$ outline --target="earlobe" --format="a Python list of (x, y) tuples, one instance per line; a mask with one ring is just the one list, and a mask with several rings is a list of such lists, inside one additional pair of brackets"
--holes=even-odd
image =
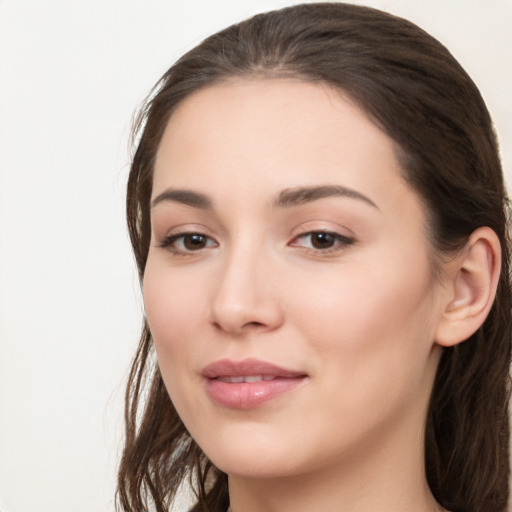
[(499, 240), (494, 231), (487, 227), (482, 227), (473, 232), (464, 248), (450, 266), (448, 281), (449, 291), (448, 298), (444, 307), (437, 330), (435, 341), (442, 346), (453, 346), (467, 339), (474, 334), (484, 322), (493, 304), (501, 268), (501, 248)]

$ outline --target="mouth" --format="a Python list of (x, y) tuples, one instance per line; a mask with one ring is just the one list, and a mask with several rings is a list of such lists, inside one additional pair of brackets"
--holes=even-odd
[(221, 376), (217, 378), (217, 380), (228, 383), (243, 383), (241, 382), (250, 383), (264, 381), (270, 381), (275, 379), (279, 377), (271, 375), (257, 375), (253, 376), (236, 376), (232, 377), (228, 376)]
[(206, 390), (209, 397), (215, 404), (232, 409), (249, 409), (258, 407), (289, 391), (291, 391), (307, 380), (308, 374), (280, 367), (268, 362), (252, 359), (248, 359), (241, 361), (233, 361), (224, 359), (213, 363), (204, 368), (202, 374), (206, 383)]

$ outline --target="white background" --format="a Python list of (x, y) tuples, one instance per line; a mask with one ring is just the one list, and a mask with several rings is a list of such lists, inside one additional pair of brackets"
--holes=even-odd
[[(5, 512), (112, 512), (116, 467), (121, 443), (123, 388), (129, 362), (138, 341), (141, 311), (137, 280), (124, 223), (124, 190), (129, 162), (128, 137), (131, 115), (153, 84), (179, 55), (210, 33), (256, 12), (292, 4), (285, 0), (179, 0), (0, 0), (0, 511)], [(441, 39), (462, 63), (480, 87), (495, 120), (509, 183), (512, 176), (512, 0), (384, 0), (361, 2), (409, 18)]]

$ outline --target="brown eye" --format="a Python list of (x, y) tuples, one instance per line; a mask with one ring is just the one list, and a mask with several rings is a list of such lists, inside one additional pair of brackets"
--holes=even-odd
[(192, 250), (190, 251), (201, 249), (206, 247), (208, 239), (205, 235), (199, 234), (191, 234), (183, 236), (183, 245), (186, 250)]
[(333, 247), (337, 241), (336, 237), (333, 234), (325, 232), (319, 232), (310, 234), (311, 240), (311, 245), (316, 249), (327, 249)]
[(183, 254), (193, 252), (197, 252), (201, 250), (216, 247), (217, 243), (205, 234), (192, 232), (190, 233), (179, 233), (165, 237), (160, 244), (160, 247), (169, 249), (172, 252), (178, 254), (182, 253)]
[(340, 250), (353, 243), (354, 239), (335, 232), (321, 231), (313, 231), (300, 235), (289, 244), (294, 247), (300, 247), (312, 251), (316, 251), (319, 253)]

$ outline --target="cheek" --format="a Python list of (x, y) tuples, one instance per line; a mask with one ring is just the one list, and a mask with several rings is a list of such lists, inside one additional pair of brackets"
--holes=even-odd
[(382, 375), (383, 365), (402, 372), (405, 365), (426, 363), (436, 324), (433, 303), (435, 288), (430, 276), (428, 261), (414, 267), (396, 261), (393, 267), (385, 265), (351, 266), (349, 271), (341, 268), (337, 275), (317, 275), (315, 279), (301, 284), (302, 294), (291, 293), (299, 298), (296, 302), (296, 318), (302, 332), (306, 332), (326, 360), (334, 361), (343, 368), (345, 374), (351, 375), (359, 368), (365, 368), (368, 374)]
[[(403, 412), (424, 403), (431, 391), (431, 346), (433, 327), (429, 323), (432, 316), (431, 299), (432, 289), (427, 274), (410, 273), (406, 275), (389, 273), (385, 276), (362, 270), (346, 275), (337, 282), (324, 282), (324, 292), (312, 294), (313, 300), (301, 302), (296, 312), (297, 331), (308, 339), (308, 357), (311, 361), (321, 389), (315, 399), (319, 410), (327, 410), (332, 417), (344, 418), (339, 427), (345, 429), (355, 439), (373, 426), (381, 424), (393, 425), (396, 419), (402, 417)], [(323, 432), (325, 417), (319, 416), (318, 430)]]
[(150, 255), (147, 262), (143, 285), (144, 303), (147, 321), (151, 332), (159, 367), (168, 393), (181, 416), (195, 417), (200, 416), (200, 406), (191, 393), (198, 377), (191, 370), (196, 366), (195, 355), (203, 349), (197, 345), (202, 342), (198, 332), (202, 308), (197, 287), (179, 271), (171, 270), (159, 261), (152, 260)]
[(159, 357), (160, 364), (171, 364), (178, 355), (182, 357), (187, 353), (184, 349), (187, 345), (186, 341), (190, 336), (190, 329), (197, 327), (202, 306), (199, 300), (200, 296), (196, 287), (181, 272), (170, 270), (158, 260), (153, 260), (150, 255), (146, 267), (143, 283), (144, 308), (157, 353), (157, 355), (165, 353), (174, 356), (169, 358)]

